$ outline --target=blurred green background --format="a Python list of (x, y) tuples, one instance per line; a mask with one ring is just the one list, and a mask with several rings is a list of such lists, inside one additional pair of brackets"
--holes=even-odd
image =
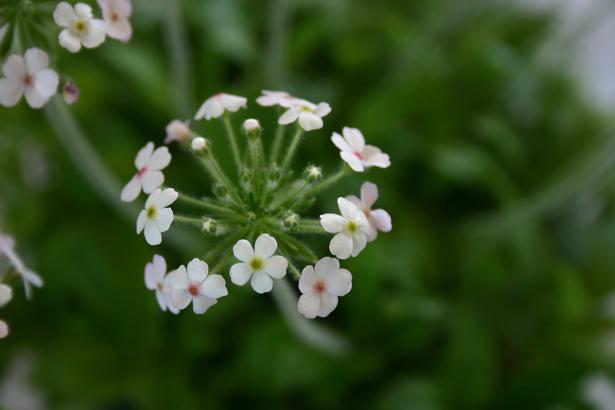
[[(134, 233), (134, 220), (121, 217), (119, 195), (106, 202), (76, 167), (42, 112), (28, 109), (23, 103), (15, 109), (0, 108), (0, 222), (18, 241), (18, 250), (47, 283), (28, 304), (20, 294), (0, 314), (11, 326), (11, 335), (0, 343), (0, 375), (6, 383), (25, 359), (30, 370), (28, 383), (44, 406), (51, 409), (332, 408), (439, 410), (444, 409), (590, 409), (583, 387), (589, 375), (615, 373), (615, 315), (604, 310), (604, 300), (615, 288), (615, 146), (611, 119), (587, 103), (563, 66), (539, 64), (536, 57), (557, 22), (550, 12), (530, 12), (509, 2), (425, 0), (283, 0), (263, 1), (241, 0), (135, 0), (134, 37), (128, 45), (109, 41), (100, 48), (71, 55), (55, 45), (53, 64), (81, 87), (81, 99), (71, 110), (105, 164), (124, 183), (133, 172), (133, 155), (148, 141), (163, 142), (165, 125), (174, 118), (189, 118), (207, 96), (222, 91), (250, 97), (249, 107), (233, 118), (258, 117), (271, 138), (276, 114), (253, 103), (261, 89), (282, 89), (309, 100), (329, 102), (333, 108), (323, 130), (309, 134), (299, 157), (332, 172), (338, 165), (338, 153), (328, 137), (346, 125), (360, 128), (368, 140), (390, 154), (393, 166), (358, 175), (328, 191), (310, 212), (314, 216), (334, 210), (336, 196), (355, 193), (365, 179), (380, 186), (379, 204), (393, 216), (393, 232), (382, 235), (359, 256), (343, 263), (353, 274), (353, 289), (330, 317), (319, 322), (345, 338), (351, 346), (347, 354), (330, 354), (303, 342), (288, 326), (273, 299), (230, 284), (230, 295), (201, 317), (187, 311), (177, 317), (161, 312), (143, 282), (143, 268), (155, 252), (164, 254), (171, 265), (183, 263), (207, 249), (198, 236), (182, 249), (165, 244), (155, 249)], [(177, 154), (166, 181), (192, 194), (208, 194), (210, 182), (187, 157)], [(214, 141), (222, 138), (218, 124), (198, 124), (195, 128)], [(311, 241), (321, 256), (327, 253), (326, 239)], [(215, 147), (228, 166), (230, 157), (221, 143)], [(186, 50), (177, 45), (185, 34)]]

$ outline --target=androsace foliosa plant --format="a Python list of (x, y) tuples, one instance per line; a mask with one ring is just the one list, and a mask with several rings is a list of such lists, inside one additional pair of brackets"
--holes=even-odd
[[(211, 180), (211, 196), (190, 195), (166, 186), (163, 171), (171, 162), (171, 155), (166, 145), (158, 148), (151, 141), (139, 151), (135, 159), (136, 173), (121, 192), (121, 200), (128, 202), (135, 200), (142, 191), (149, 195), (136, 223), (137, 234), (143, 233), (148, 245), (159, 245), (162, 241), (162, 235), (175, 222), (189, 225), (216, 239), (215, 245), (186, 264), (170, 271), (163, 256), (155, 255), (145, 268), (145, 281), (148, 288), (154, 290), (161, 309), (177, 313), (191, 304), (195, 313), (205, 313), (220, 298), (229, 295), (224, 274), (237, 286), (249, 285), (259, 294), (271, 292), (275, 280), (283, 280), (288, 271), (297, 282), (301, 294), (297, 309), (307, 318), (326, 317), (337, 307), (339, 297), (349, 294), (352, 286), (352, 274), (340, 266), (340, 260), (358, 256), (368, 243), (376, 239), (379, 231), (388, 232), (392, 227), (390, 215), (382, 209), (371, 209), (378, 197), (378, 186), (368, 181), (362, 185), (360, 196), (340, 196), (337, 201), (339, 212), (320, 215), (320, 219), (303, 216), (315, 202), (315, 196), (334, 185), (353, 172), (363, 172), (372, 167), (386, 168), (390, 165), (389, 156), (376, 147), (367, 144), (359, 129), (344, 127), (342, 134), (334, 133), (331, 138), (333, 145), (339, 149), (342, 161), (339, 170), (326, 177), (319, 166), (308, 163), (300, 175), (294, 177), (293, 166), (300, 143), (323, 126), (323, 118), (332, 110), (327, 103), (315, 104), (279, 91), (265, 91), (256, 101), (260, 106), (278, 106), (285, 110), (278, 120), (277, 128), (268, 151), (264, 145), (262, 127), (257, 119), (243, 121), (239, 138), (232, 121), (232, 113), (247, 107), (247, 98), (220, 92), (206, 100), (195, 115), (194, 120), (219, 120), (223, 122), (226, 138), (214, 137), (213, 141), (196, 134), (187, 121), (174, 120), (167, 127), (166, 144), (174, 143), (194, 154)], [(329, 247), (331, 255), (320, 258), (301, 238), (307, 234), (333, 234)], [(235, 170), (231, 173), (225, 172), (216, 157), (214, 148), (230, 149)], [(191, 214), (179, 214), (174, 211), (182, 205), (191, 210)]]

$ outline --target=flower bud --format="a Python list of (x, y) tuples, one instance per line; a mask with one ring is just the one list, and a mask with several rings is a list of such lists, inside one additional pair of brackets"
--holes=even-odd
[(216, 234), (218, 226), (217, 221), (212, 218), (208, 218), (204, 220), (202, 224), (202, 228), (203, 232), (210, 234)]
[(292, 211), (287, 211), (283, 214), (282, 219), (282, 221), (285, 228), (289, 229), (293, 228), (298, 224), (299, 220), (299, 215)]
[(8, 286), (4, 284), (0, 284), (0, 308), (8, 303), (9, 303), (12, 298), (12, 289)]
[(209, 147), (209, 141), (202, 137), (197, 137), (192, 140), (191, 145), (192, 149), (196, 152), (202, 152), (206, 151)]
[(166, 128), (166, 137), (164, 141), (165, 144), (169, 144), (173, 141), (183, 142), (188, 140), (192, 134), (192, 132), (188, 125), (188, 122), (175, 119), (168, 124)]
[(309, 165), (305, 168), (304, 173), (304, 177), (310, 182), (314, 182), (319, 180), (322, 179), (322, 168), (314, 165)]
[(240, 183), (242, 187), (243, 188), (247, 190), (248, 190), (252, 181), (252, 172), (248, 169), (245, 168), (240, 172), (239, 177)]
[(229, 192), (228, 188), (223, 184), (221, 183), (215, 183), (212, 189), (213, 192), (215, 196), (221, 198), (225, 198), (228, 196)]
[(254, 119), (248, 119), (244, 121), (242, 128), (243, 133), (248, 137), (253, 138), (259, 137), (261, 133), (262, 129), (260, 124), (258, 120)]
[(64, 100), (67, 105), (72, 105), (77, 102), (79, 98), (80, 92), (79, 88), (69, 79), (64, 85), (62, 92)]

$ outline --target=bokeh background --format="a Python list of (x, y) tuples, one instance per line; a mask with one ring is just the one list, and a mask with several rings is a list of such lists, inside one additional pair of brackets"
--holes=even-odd
[[(0, 224), (18, 240), (18, 251), (47, 281), (28, 304), (17, 289), (15, 300), (0, 312), (11, 325), (11, 337), (0, 342), (0, 401), (6, 408), (43, 409), (339, 408), (436, 410), (445, 409), (615, 409), (615, 302), (608, 297), (615, 288), (615, 143), (613, 129), (612, 37), (615, 19), (610, 2), (371, 0), (134, 0), (134, 37), (128, 45), (109, 41), (100, 48), (71, 55), (55, 46), (54, 65), (81, 87), (81, 99), (71, 110), (100, 159), (122, 183), (131, 176), (135, 152), (148, 141), (163, 142), (165, 125), (173, 118), (189, 118), (205, 98), (219, 90), (250, 97), (249, 108), (233, 118), (258, 117), (271, 136), (276, 114), (252, 102), (262, 89), (283, 89), (312, 101), (328, 101), (333, 108), (322, 131), (313, 133), (301, 149), (301, 159), (322, 165), (327, 173), (337, 168), (338, 154), (328, 137), (345, 125), (361, 128), (369, 141), (391, 154), (392, 167), (355, 176), (321, 196), (311, 212), (314, 216), (334, 208), (336, 196), (357, 192), (364, 179), (378, 183), (381, 192), (379, 204), (392, 214), (394, 228), (344, 265), (354, 273), (353, 289), (329, 318), (318, 322), (348, 343), (344, 352), (321, 349), (295, 333), (273, 299), (231, 285), (231, 294), (202, 317), (187, 311), (177, 317), (161, 312), (143, 282), (143, 267), (157, 251), (175, 265), (204, 252), (209, 244), (198, 236), (154, 249), (135, 233), (132, 211), (104, 192), (77, 146), (51, 112), (0, 108)], [(195, 194), (207, 194), (210, 182), (188, 158), (177, 154), (167, 174), (168, 183)], [(217, 124), (198, 124), (196, 129), (214, 140), (222, 138)], [(327, 252), (326, 239), (311, 242), (322, 256)], [(231, 159), (218, 143), (218, 153)]]

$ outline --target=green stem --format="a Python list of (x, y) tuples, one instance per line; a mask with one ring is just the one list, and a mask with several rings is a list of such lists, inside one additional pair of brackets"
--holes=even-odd
[(202, 220), (201, 218), (197, 218), (175, 214), (173, 218), (174, 222), (182, 223), (195, 226), (201, 228), (202, 224)]
[(240, 172), (243, 168), (239, 150), (235, 135), (229, 116), (226, 112), (222, 117), (223, 121), (227, 134), (230, 144), (232, 153), (238, 172)]
[(222, 256), (216, 264), (210, 270), (209, 274), (215, 274), (219, 272), (228, 264), (228, 260), (232, 257), (232, 252), (227, 252)]
[(351, 169), (347, 165), (343, 164), (339, 171), (324, 179), (320, 182), (315, 184), (304, 193), (301, 198), (307, 198), (316, 194), (326, 189), (340, 181), (341, 179), (350, 174)]
[(226, 207), (222, 205), (216, 203), (212, 200), (208, 198), (202, 199), (195, 198), (185, 194), (179, 193), (178, 200), (197, 207), (216, 213), (222, 214), (226, 216), (235, 215), (235, 213), (230, 210)]
[(199, 158), (201, 163), (206, 170), (214, 181), (226, 186), (230, 194), (236, 205), (242, 204), (236, 188), (232, 181), (228, 177), (220, 167), (218, 162), (214, 156), (212, 151), (210, 149), (208, 153), (202, 154), (197, 154)]
[(181, 2), (177, 1), (165, 1), (164, 4), (167, 9), (164, 14), (166, 30), (165, 31), (167, 47), (169, 54), (168, 60), (171, 67), (172, 80), (174, 105), (178, 113), (183, 117), (188, 117), (192, 108), (192, 99), (190, 93), (192, 86), (190, 64), (190, 55), (186, 40), (187, 36), (186, 27), (181, 11)]
[[(249, 228), (244, 228), (235, 232), (235, 234), (230, 234), (225, 238), (219, 242), (216, 246), (206, 253), (203, 259), (206, 261), (211, 260), (217, 258), (219, 254), (231, 246), (240, 239), (245, 236)], [(229, 253), (232, 253), (232, 250), (228, 250)]]
[(248, 144), (253, 175), (252, 178), (252, 188), (254, 193), (257, 198), (261, 198), (262, 190), (265, 181), (264, 152), (261, 137), (250, 139)]
[(292, 139), (285, 157), (282, 163), (281, 168), (281, 178), (283, 178), (285, 172), (288, 168), (295, 154), (302, 137), (303, 131), (301, 127), (297, 125), (297, 129)]
[(272, 165), (276, 163), (284, 136), (285, 127), (279, 123), (278, 125), (272, 145), (270, 156), (270, 162)]
[(302, 234), (328, 234), (321, 225), (319, 220), (301, 220), (293, 230), (294, 232)]

